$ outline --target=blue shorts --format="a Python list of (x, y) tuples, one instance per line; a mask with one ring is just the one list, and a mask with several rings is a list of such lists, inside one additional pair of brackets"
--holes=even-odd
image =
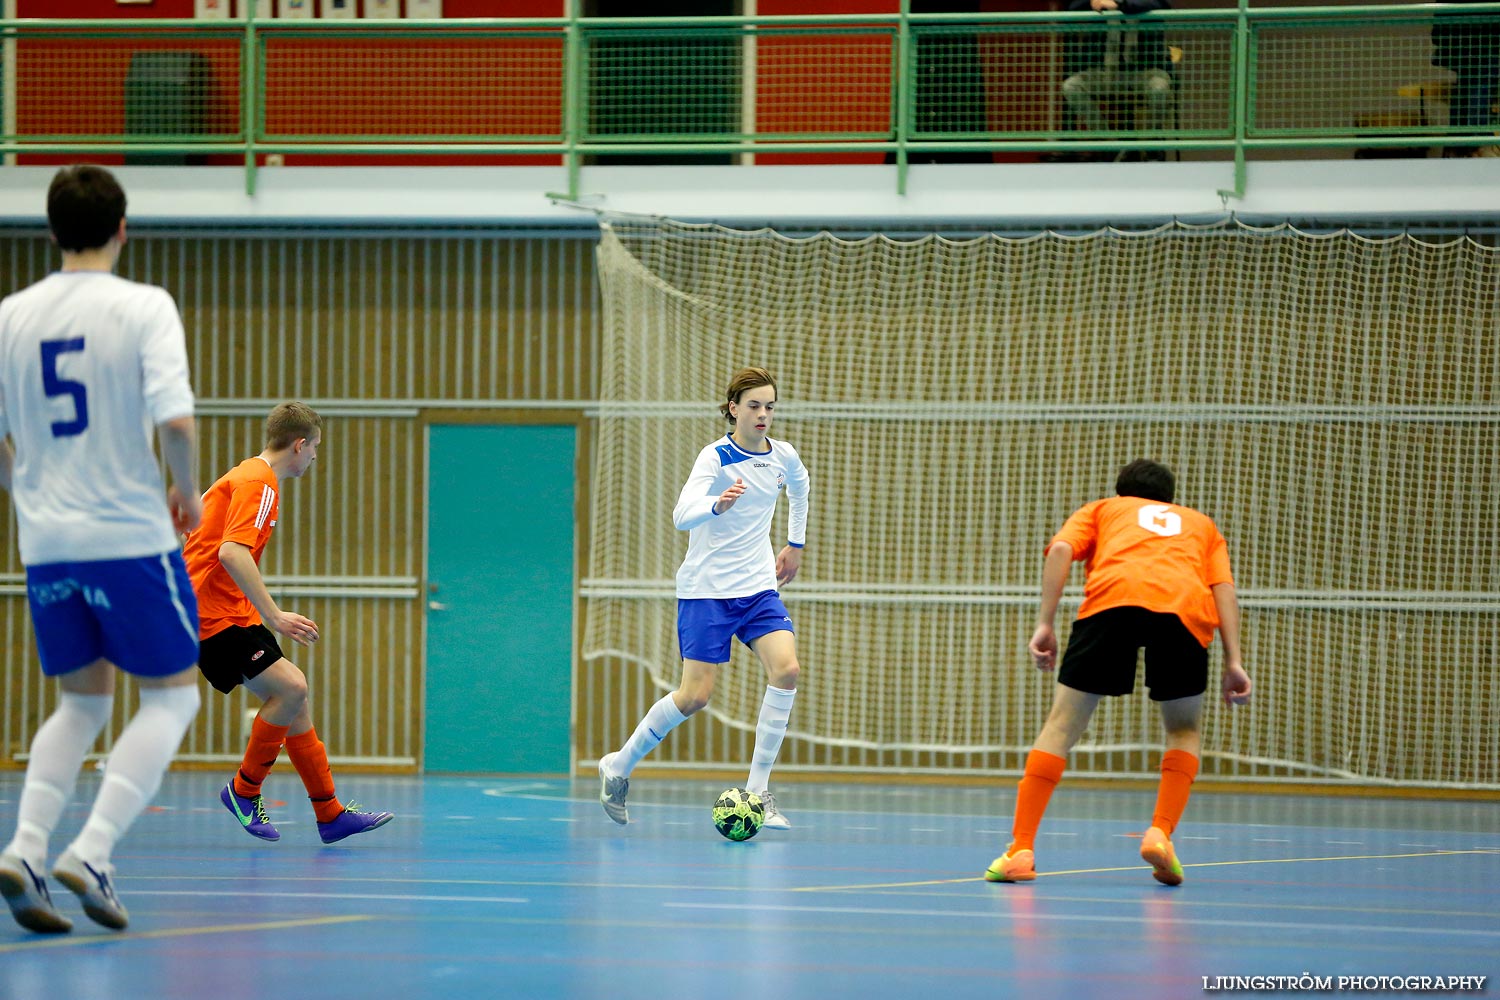
[(720, 599), (712, 598), (678, 600), (678, 630), (681, 658), (716, 664), (730, 661), (731, 638), (736, 636), (747, 646), (757, 638), (776, 631), (795, 631), (787, 610), (776, 591), (768, 590), (748, 597)]
[(42, 564), (26, 567), (27, 592), (43, 671), (48, 677), (69, 673), (103, 657), (130, 674), (146, 677), (166, 677), (192, 667), (198, 658), (198, 620), (196, 599), (180, 552), (172, 551), (153, 556), (126, 559)]

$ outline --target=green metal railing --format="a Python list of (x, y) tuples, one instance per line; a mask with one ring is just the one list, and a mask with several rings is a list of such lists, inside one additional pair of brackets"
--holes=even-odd
[[(263, 157), (547, 158), (566, 167), (568, 196), (577, 196), (581, 165), (642, 158), (652, 162), (785, 162), (833, 154), (893, 163), (903, 192), (910, 163), (980, 156), (1123, 154), (1157, 156), (1195, 150), (1236, 163), (1233, 197), (1243, 193), (1247, 154), (1295, 148), (1365, 153), (1435, 145), (1462, 149), (1496, 144), (1493, 124), (1454, 121), (1448, 110), (1464, 78), (1432, 64), (1434, 25), (1468, 28), (1465, 68), (1500, 64), (1500, 4), (1252, 8), (1242, 1), (1238, 8), (1178, 11), (1109, 21), (1094, 13), (919, 14), (672, 18), (559, 18), (367, 21), (0, 20), (0, 96), (5, 97), (0, 154), (71, 154), (243, 162), (250, 192)], [(1109, 90), (1107, 129), (1079, 130), (1060, 85), (1073, 70), (1073, 45), (1123, 29), (1134, 44), (1166, 48), (1170, 83), (1154, 103), (1134, 87)]]

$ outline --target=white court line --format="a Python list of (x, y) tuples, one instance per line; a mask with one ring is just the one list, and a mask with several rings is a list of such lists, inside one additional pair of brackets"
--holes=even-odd
[[(968, 919), (985, 919), (1008, 923), (1014, 918), (1010, 912), (864, 907), (799, 906), (772, 904), (664, 902), (662, 906), (670, 908), (801, 913), (815, 913), (884, 916), (941, 917)], [(1180, 919), (1153, 916), (1150, 922), (1191, 927), (1211, 926), (1285, 930), (1313, 930), (1326, 932), (1331, 929), (1356, 932), (1464, 936), (1500, 939), (1500, 931), (1457, 929), (1451, 927), (1358, 925), (1335, 923), (1222, 920), (1191, 917)], [(1049, 914), (1027, 913), (1026, 921), (1052, 920), (1074, 922), (1126, 923), (1139, 926), (1142, 922), (1141, 915), (1115, 916), (1088, 914)]]
[[(372, 900), (406, 902), (470, 902), (475, 903), (530, 904), (530, 898), (514, 897), (453, 896), (394, 894), (368, 894), (328, 892), (306, 893), (233, 890), (231, 895), (235, 897), (256, 897), (280, 899), (355, 900)], [(225, 892), (218, 892), (183, 890), (145, 890), (133, 889), (131, 893), (132, 898), (141, 896), (204, 897), (225, 898)]]
[[(555, 787), (549, 782), (528, 782), (524, 783), (483, 789), (481, 794), (494, 797), (504, 797), (514, 795), (518, 792), (540, 790), (545, 790)], [(517, 796), (528, 798), (538, 798), (544, 796)], [(545, 798), (556, 798), (553, 796), (545, 796)]]
[[(598, 801), (596, 796), (565, 794), (528, 794), (529, 790), (552, 790), (568, 786), (568, 781), (536, 781), (480, 789), (481, 794), (493, 797), (506, 797), (550, 803), (591, 805)], [(798, 813), (830, 815), (841, 820), (852, 817), (875, 816), (884, 821), (919, 815), (925, 818), (941, 818), (959, 821), (985, 817), (975, 817), (972, 813), (933, 810), (911, 813), (834, 808), (818, 809), (801, 808)], [(1249, 823), (1236, 820), (1221, 820), (1193, 819), (1194, 828), (1230, 827), (1236, 830), (1251, 829), (1285, 829), (1286, 824), (1264, 823)], [(1087, 826), (1112, 824), (1116, 821), (1052, 816), (1047, 823)], [(673, 809), (681, 806), (672, 802), (644, 802), (632, 803), (642, 810)], [(912, 797), (920, 793), (916, 789), (889, 789), (882, 793), (894, 798)], [(1347, 829), (1326, 824), (1310, 824), (1298, 828), (1308, 831)], [(994, 788), (962, 789), (975, 794), (993, 794)], [(854, 827), (841, 825), (841, 829), (860, 830), (887, 829), (887, 825), (876, 827)], [(190, 811), (216, 813), (220, 810), (213, 807), (191, 807)], [(1498, 850), (1497, 846), (1479, 845), (1477, 850)], [(669, 783), (685, 783), (686, 779), (663, 779)], [(276, 820), (276, 826), (290, 825), (290, 821)], [(1132, 834), (1118, 834), (1128, 838)], [(1476, 831), (1463, 831), (1470, 835)]]

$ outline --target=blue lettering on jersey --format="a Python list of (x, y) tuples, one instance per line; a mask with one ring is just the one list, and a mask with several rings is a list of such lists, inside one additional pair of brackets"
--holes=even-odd
[(38, 606), (47, 606), (65, 601), (78, 594), (82, 595), (86, 603), (93, 607), (108, 610), (112, 607), (107, 595), (102, 589), (80, 584), (74, 579), (66, 578), (45, 583), (31, 584), (28, 588), (32, 598)]

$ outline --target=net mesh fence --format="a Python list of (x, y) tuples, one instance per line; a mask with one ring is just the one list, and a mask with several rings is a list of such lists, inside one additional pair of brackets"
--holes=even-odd
[(1079, 140), (1199, 141), (1198, 155), (1223, 155), (1236, 132), (1240, 32), (1245, 32), (1245, 135), (1269, 149), (1318, 146), (1317, 138), (1407, 138), (1393, 149), (1418, 148), (1427, 136), (1460, 136), (1465, 148), (1489, 150), (1497, 125), (1493, 83), (1500, 70), (1500, 14), (1447, 10), (1429, 14), (1404, 11), (1366, 17), (1259, 11), (1242, 26), (1233, 12), (1137, 18), (1116, 15), (907, 24), (874, 15), (870, 23), (779, 23), (626, 27), (581, 23), (573, 49), (565, 27), (536, 18), (465, 26), (334, 25), (272, 19), (250, 30), (235, 22), (186, 22), (184, 28), (63, 27), (15, 21), (0, 48), (0, 83), (14, 107), (5, 138), (39, 142), (73, 140), (190, 145), (257, 139), (265, 143), (450, 145), (456, 155), (478, 141), (540, 147), (647, 145), (638, 155), (665, 156), (678, 146), (752, 145), (769, 157), (807, 156), (775, 148), (795, 143), (844, 143), (834, 154), (882, 158), (887, 150), (861, 151), (860, 144), (906, 139), (916, 155), (1017, 154), (1018, 150), (922, 150), (920, 144)]
[(319, 31), (271, 33), (263, 39), (264, 112), (263, 131), (269, 137), (320, 137), (332, 140), (368, 138), (401, 139), (502, 140), (520, 142), (560, 141), (562, 130), (563, 41), (557, 32), (537, 29), (432, 31), (422, 33), (344, 32), (331, 39)]
[[(1448, 124), (1448, 95), (1435, 93), (1436, 86), (1447, 87), (1452, 74), (1435, 60), (1443, 58), (1434, 47), (1434, 18), (1389, 18), (1358, 25), (1312, 20), (1257, 23), (1252, 33), (1255, 73), (1249, 130), (1255, 136), (1279, 136), (1314, 133), (1321, 134), (1375, 133), (1385, 130), (1444, 129)], [(1500, 52), (1495, 52), (1489, 64), (1500, 72)], [(1485, 30), (1500, 31), (1500, 19)]]
[(45, 139), (99, 137), (187, 143), (235, 138), (241, 130), (241, 40), (227, 31), (160, 29), (149, 36), (118, 31), (17, 30), (10, 50), (13, 71), (14, 135)]
[[(855, 753), (865, 766), (1017, 768), (1046, 714), (1053, 679), (1031, 667), (1024, 649), (1034, 620), (1043, 545), (1074, 508), (1110, 492), (1120, 464), (1153, 456), (1177, 470), (1180, 501), (1212, 515), (1228, 539), (1245, 616), (1244, 656), (1257, 688), (1251, 708), (1205, 710), (1205, 775), (1500, 787), (1500, 696), (1492, 669), (1500, 639), (1500, 359), (1490, 346), (1500, 313), (1500, 256), (1466, 237), (1429, 240), (1221, 224), (1064, 235), (844, 239), (616, 217), (606, 221), (598, 254), (605, 329), (585, 583), (584, 660), (647, 676), (638, 711), (678, 679), (673, 576), (687, 545), (669, 515), (698, 449), (727, 430), (715, 407), (731, 372), (764, 364), (779, 378), (778, 433), (796, 446), (813, 474), (809, 542), (802, 575), (783, 593), (796, 623), (803, 677), (783, 761), (827, 759), (829, 747)], [(1161, 735), (1153, 706), (1143, 697), (1105, 700), (1074, 757), (1076, 767), (1144, 772)], [(708, 710), (736, 731), (752, 731), (765, 679), (739, 645)], [(1059, 619), (1063, 642), (1082, 584), (1076, 568)], [(772, 538), (786, 537), (783, 509)]]

